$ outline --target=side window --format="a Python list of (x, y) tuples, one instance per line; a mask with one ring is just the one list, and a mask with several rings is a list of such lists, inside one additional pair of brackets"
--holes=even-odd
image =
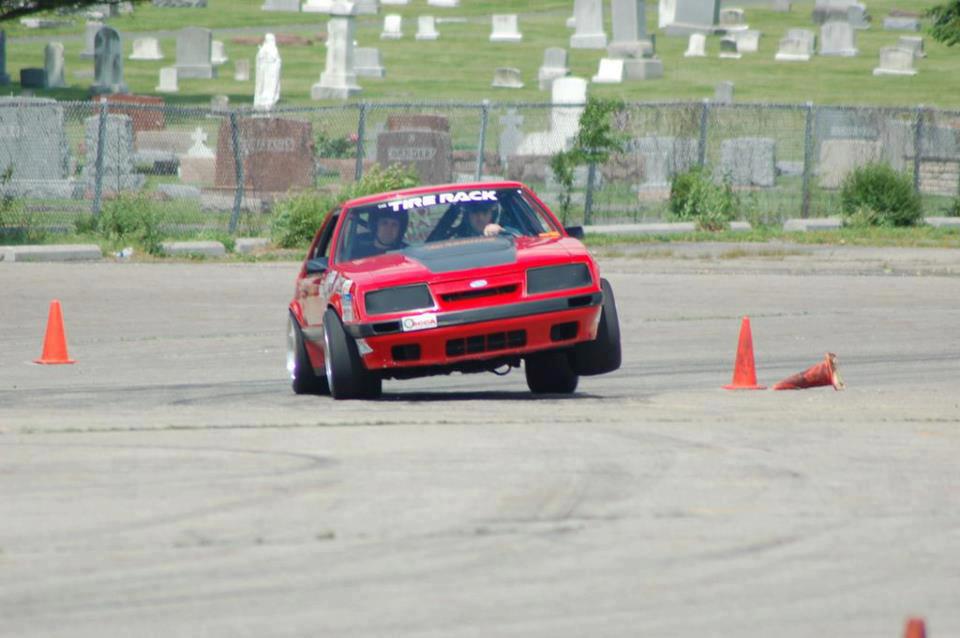
[(332, 244), (331, 240), (334, 228), (336, 227), (340, 211), (336, 210), (333, 214), (324, 228), (321, 236), (315, 247), (311, 258), (325, 257), (329, 257)]

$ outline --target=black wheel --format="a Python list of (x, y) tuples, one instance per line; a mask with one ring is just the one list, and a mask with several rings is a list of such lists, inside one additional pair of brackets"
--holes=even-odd
[(293, 391), (297, 394), (329, 394), (328, 384), (325, 376), (316, 374), (307, 354), (303, 336), (298, 322), (291, 312), (288, 318), (287, 347), (287, 369), (291, 377)]
[(324, 315), (324, 348), (327, 384), (334, 399), (376, 398), (382, 394), (382, 378), (377, 374), (369, 371), (364, 367), (355, 341), (346, 333), (336, 312), (329, 308)]
[(590, 342), (577, 344), (574, 348), (572, 359), (574, 369), (577, 374), (585, 376), (604, 374), (618, 369), (622, 363), (620, 331), (614, 295), (608, 280), (601, 279), (601, 287), (603, 294), (602, 309), (596, 339)]
[(526, 357), (524, 363), (524, 370), (528, 386), (531, 392), (538, 394), (552, 393), (561, 394), (569, 394), (574, 392), (577, 386), (579, 377), (573, 370), (568, 350), (535, 353)]

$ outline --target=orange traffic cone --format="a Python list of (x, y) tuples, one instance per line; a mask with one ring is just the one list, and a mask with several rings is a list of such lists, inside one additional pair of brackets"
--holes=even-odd
[(792, 390), (831, 385), (837, 390), (842, 390), (845, 386), (837, 371), (836, 355), (832, 353), (826, 353), (824, 361), (811, 367), (804, 371), (791, 376), (779, 382), (772, 387), (773, 390)]
[(46, 331), (41, 358), (33, 362), (40, 364), (72, 364), (76, 362), (70, 359), (68, 355), (61, 308), (59, 300), (53, 300), (50, 305)]
[(924, 619), (920, 618), (910, 618), (907, 622), (904, 633), (904, 638), (926, 638), (926, 628)]
[(732, 383), (723, 387), (730, 390), (745, 389), (762, 389), (766, 388), (757, 384), (751, 331), (749, 317), (744, 316), (741, 325), (737, 354), (733, 375)]

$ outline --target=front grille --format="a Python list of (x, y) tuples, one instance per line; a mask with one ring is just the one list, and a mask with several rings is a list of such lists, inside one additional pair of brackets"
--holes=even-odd
[(456, 302), (480, 298), (513, 293), (517, 290), (518, 286), (515, 284), (511, 284), (475, 290), (469, 290), (443, 294), (441, 296), (445, 302)]
[(590, 305), (592, 299), (592, 295), (581, 295), (583, 296), (573, 297), (568, 299), (568, 307), (573, 308), (586, 306)]
[(563, 341), (572, 339), (576, 337), (578, 332), (578, 322), (566, 322), (564, 323), (556, 324), (551, 327), (550, 334), (551, 341)]
[(402, 345), (394, 345), (391, 350), (392, 357), (394, 361), (415, 361), (420, 359), (421, 355), (421, 349), (419, 344), (406, 344)]
[(525, 330), (515, 330), (517, 331), (501, 332), (474, 336), (463, 339), (451, 339), (446, 342), (446, 352), (447, 356), (453, 357), (494, 351), (525, 346), (527, 339)]

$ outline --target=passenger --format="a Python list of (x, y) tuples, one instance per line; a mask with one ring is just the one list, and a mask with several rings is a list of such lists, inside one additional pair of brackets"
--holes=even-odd
[(355, 259), (383, 254), (388, 251), (401, 249), (407, 246), (403, 239), (408, 223), (408, 217), (406, 212), (385, 210), (371, 212), (369, 226), (372, 232), (358, 236), (351, 257)]
[(468, 208), (464, 214), (465, 218), (454, 231), (453, 236), (458, 237), (464, 237), (495, 236), (502, 232), (503, 228), (496, 221), (496, 215), (498, 208), (498, 202), (485, 202)]

